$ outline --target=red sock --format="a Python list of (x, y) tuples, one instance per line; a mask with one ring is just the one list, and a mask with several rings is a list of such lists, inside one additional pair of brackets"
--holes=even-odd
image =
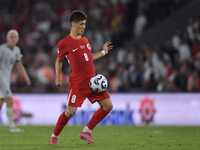
[(64, 127), (68, 122), (70, 118), (67, 118), (65, 114), (65, 112), (63, 112), (60, 116), (55, 127), (54, 132), (53, 132), (55, 136), (58, 136), (60, 134)]
[(99, 108), (93, 115), (91, 119), (87, 125), (87, 126), (90, 130), (94, 130), (92, 129), (101, 121), (106, 117), (109, 112), (108, 112), (101, 108)]

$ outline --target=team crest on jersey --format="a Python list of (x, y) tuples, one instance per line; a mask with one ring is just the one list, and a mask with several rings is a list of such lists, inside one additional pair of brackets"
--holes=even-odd
[(91, 47), (89, 43), (88, 42), (87, 47), (90, 51), (91, 49)]
[(79, 46), (82, 50), (83, 49), (85, 48), (85, 45)]

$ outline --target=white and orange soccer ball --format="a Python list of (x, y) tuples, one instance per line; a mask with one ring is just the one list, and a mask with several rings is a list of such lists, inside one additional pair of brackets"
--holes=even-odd
[(106, 89), (108, 85), (108, 81), (107, 80), (103, 75), (99, 74), (98, 74), (94, 76), (90, 79), (89, 85), (92, 90), (92, 91), (97, 92), (102, 92)]

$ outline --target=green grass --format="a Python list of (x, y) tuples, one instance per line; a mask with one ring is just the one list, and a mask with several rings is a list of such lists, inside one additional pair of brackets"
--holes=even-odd
[(21, 126), (22, 129), (26, 129), (24, 133), (10, 133), (7, 126), (0, 126), (0, 150), (141, 150), (200, 150), (200, 127), (145, 127), (123, 126), (98, 126), (94, 129), (93, 134), (93, 140), (98, 144), (87, 144), (84, 140), (80, 140), (77, 136), (80, 131), (82, 130), (83, 126), (66, 126), (63, 131), (60, 135), (58, 141), (60, 145), (49, 145), (48, 142), (54, 128), (53, 126)]

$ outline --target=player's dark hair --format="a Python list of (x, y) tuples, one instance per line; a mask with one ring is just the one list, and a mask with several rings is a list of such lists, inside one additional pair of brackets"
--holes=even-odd
[(71, 22), (75, 22), (76, 23), (80, 21), (87, 20), (87, 15), (84, 13), (78, 10), (74, 11), (70, 14), (69, 21), (70, 19), (70, 25), (71, 23)]

